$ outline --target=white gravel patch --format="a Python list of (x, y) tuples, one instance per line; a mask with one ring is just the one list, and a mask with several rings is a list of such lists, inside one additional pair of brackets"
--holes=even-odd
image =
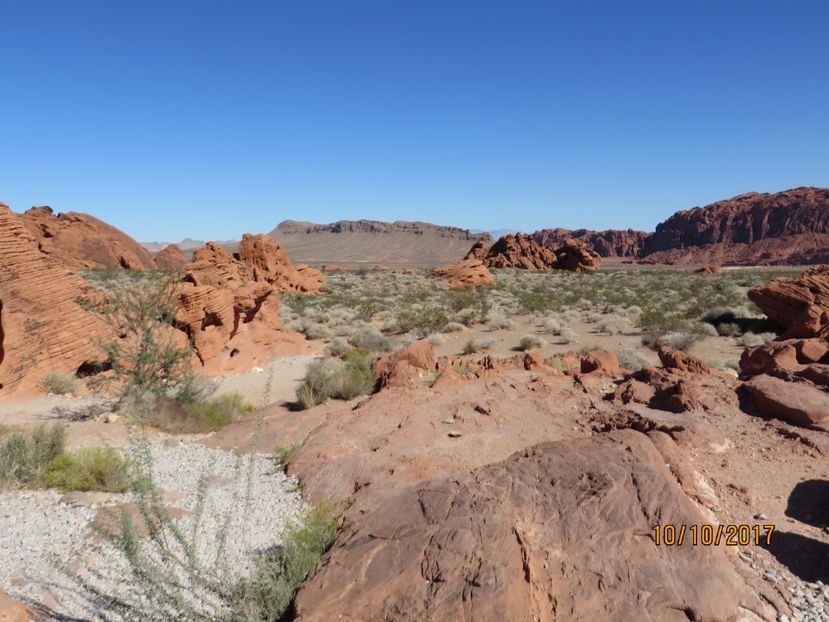
[[(166, 506), (183, 510), (185, 514), (174, 521), (188, 540), (192, 537), (201, 481), (208, 482), (195, 538), (198, 559), (205, 568), (217, 570), (228, 584), (249, 574), (251, 554), (279, 547), (285, 524), (302, 514), (304, 507), (295, 481), (276, 469), (270, 457), (260, 454), (241, 456), (196, 444), (167, 442), (152, 446), (154, 482), (166, 493)], [(93, 532), (91, 523), (102, 507), (118, 505), (133, 500), (133, 495), (111, 495), (103, 504), (76, 506), (61, 502), (62, 494), (50, 491), (18, 491), (0, 494), (0, 588), (18, 599), (42, 604), (54, 611), (52, 615), (94, 620), (128, 619), (132, 616), (105, 616), (94, 598), (56, 568), (54, 559), (67, 565), (106, 593), (133, 604), (146, 605), (150, 602), (136, 585), (124, 556), (114, 546)], [(188, 600), (208, 613), (215, 609), (216, 601), (194, 590), (186, 590)], [(216, 563), (220, 534), (225, 529), (227, 534), (220, 565)], [(145, 541), (141, 549), (156, 559), (156, 550)]]

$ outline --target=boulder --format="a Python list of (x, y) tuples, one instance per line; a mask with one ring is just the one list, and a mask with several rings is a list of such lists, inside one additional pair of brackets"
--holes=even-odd
[(784, 328), (785, 332), (781, 335), (780, 339), (821, 337), (825, 339), (829, 338), (829, 265), (815, 267), (803, 273), (800, 277), (792, 279), (779, 278), (749, 291), (748, 296), (770, 319)]
[(487, 255), (489, 248), (489, 244), (483, 241), (484, 240), (480, 240), (475, 242), (471, 248), (466, 255), (464, 259), (475, 259), (483, 261)]
[(0, 203), (0, 396), (19, 390), (34, 390), (42, 376), (53, 370), (74, 372), (86, 364), (103, 363), (103, 354), (97, 345), (111, 336), (108, 327), (79, 303), (97, 304), (100, 299), (93, 287), (75, 273), (59, 258), (41, 251), (37, 239), (24, 224), (23, 219)]
[(37, 618), (34, 612), (29, 607), (22, 603), (10, 597), (0, 588), (0, 622), (29, 622)]
[(557, 260), (555, 268), (579, 272), (584, 271), (597, 271), (601, 265), (601, 256), (597, 253), (589, 250), (587, 246), (574, 240), (566, 240), (562, 246), (555, 250)]
[(407, 386), (412, 385), (422, 378), (424, 374), (437, 370), (437, 361), (431, 343), (425, 340), (419, 340), (395, 352), (378, 357), (372, 364), (373, 374), (380, 388)]
[(612, 351), (602, 350), (594, 350), (581, 357), (580, 366), (580, 372), (583, 374), (591, 374), (604, 376), (617, 377), (622, 375), (619, 365), (616, 353)]
[(663, 367), (667, 369), (673, 369), (694, 374), (711, 374), (709, 366), (699, 359), (691, 355), (674, 348), (663, 345), (658, 349), (658, 355)]
[(820, 424), (826, 421), (829, 416), (829, 394), (808, 383), (793, 383), (763, 373), (742, 384), (742, 391), (747, 398), (752, 409), (759, 414), (784, 420), (799, 426), (808, 426)]
[(819, 339), (792, 339), (781, 341), (773, 341), (763, 345), (752, 348), (748, 348), (742, 353), (740, 361), (740, 370), (747, 375), (759, 375), (777, 369), (797, 370), (802, 365), (818, 362), (829, 353), (829, 343)]
[(177, 244), (170, 244), (160, 251), (154, 258), (157, 267), (162, 270), (174, 272), (181, 272), (189, 262), (187, 258)]
[(434, 269), (433, 273), (438, 276), (447, 280), (452, 287), (475, 287), (491, 285), (494, 281), (494, 277), (480, 259), (465, 259)]
[(86, 214), (71, 212), (63, 213), (56, 216), (49, 206), (29, 208), (20, 218), (22, 223), (34, 238), (41, 251), (61, 261), (69, 267), (76, 269), (104, 268), (145, 270), (154, 269), (156, 265), (148, 251), (128, 235), (113, 226)]
[[(527, 235), (522, 234), (510, 235), (502, 237), (490, 247), (483, 261), (488, 268), (515, 268), (533, 270), (547, 270), (555, 267), (558, 258), (553, 250), (543, 246)], [(475, 249), (477, 243), (467, 256), (468, 259)]]
[(511, 620), (680, 620), (737, 620), (749, 609), (770, 620), (775, 613), (743, 579), (725, 547), (654, 545), (654, 526), (701, 524), (710, 520), (684, 492), (654, 443), (644, 434), (627, 429), (583, 439), (571, 439), (528, 447), (505, 460), (456, 475), (414, 484), (384, 499), (380, 507), (347, 521), (327, 559), (301, 589), (295, 601), (297, 622), (337, 619), (345, 611), (354, 620), (473, 620), (480, 622)]

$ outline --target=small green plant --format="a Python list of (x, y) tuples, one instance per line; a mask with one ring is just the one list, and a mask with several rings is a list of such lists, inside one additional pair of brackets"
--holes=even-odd
[(72, 491), (90, 491), (123, 492), (127, 489), (129, 481), (127, 461), (115, 450), (109, 447), (88, 447), (69, 453), (64, 453), (53, 459), (48, 466), (42, 478), (42, 482), (45, 486), (57, 488), (65, 492)]
[(278, 468), (284, 470), (292, 455), (302, 444), (300, 441), (287, 446), (278, 447), (275, 451), (274, 460), (274, 465)]
[(39, 384), (40, 387), (45, 393), (57, 395), (62, 395), (71, 394), (77, 391), (78, 387), (78, 381), (74, 374), (70, 373), (53, 370), (43, 376)]
[(64, 425), (53, 424), (49, 426), (41, 426), (29, 432), (11, 432), (0, 427), (0, 490), (30, 485), (37, 481), (51, 462), (63, 453), (66, 434)]
[(320, 361), (309, 366), (302, 384), (297, 390), (296, 397), (298, 404), (304, 409), (321, 404), (331, 398), (348, 400), (360, 395), (372, 393), (376, 384), (372, 373), (369, 356), (365, 351), (358, 348), (353, 348), (343, 353), (342, 362)]
[(403, 333), (410, 332), (421, 338), (433, 333), (443, 332), (450, 321), (446, 312), (441, 308), (437, 306), (429, 306), (424, 308), (409, 307), (399, 311), (396, 317), (397, 323)]
[(323, 502), (310, 511), (303, 520), (289, 524), (285, 529), (282, 548), (275, 552), (262, 555), (254, 558), (254, 569), (251, 577), (238, 583), (233, 600), (237, 603), (238, 611), (232, 619), (271, 621), (280, 620), (290, 606), (299, 587), (318, 564), (322, 556), (333, 543), (337, 535), (339, 519), (344, 504)]

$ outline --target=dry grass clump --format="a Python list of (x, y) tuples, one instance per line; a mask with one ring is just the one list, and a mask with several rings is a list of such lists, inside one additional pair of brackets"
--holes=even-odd
[(0, 490), (27, 486), (37, 482), (50, 463), (64, 452), (66, 433), (64, 425), (54, 424), (47, 426), (41, 426), (29, 432), (13, 432), (0, 426)]
[(741, 336), (740, 341), (741, 345), (748, 348), (760, 346), (771, 341), (777, 337), (776, 333), (770, 332), (757, 334), (750, 332), (746, 332)]
[(637, 350), (632, 348), (623, 348), (617, 351), (617, 359), (621, 367), (635, 371), (640, 369), (648, 364), (648, 360)]
[(545, 341), (539, 337), (535, 335), (526, 335), (520, 339), (518, 348), (523, 351), (527, 351), (535, 349), (539, 349), (546, 345)]
[(41, 390), (48, 394), (61, 395), (74, 394), (77, 390), (79, 385), (78, 380), (73, 373), (52, 370), (43, 376), (39, 383)]
[(464, 354), (473, 354), (490, 350), (495, 345), (495, 341), (491, 339), (469, 339), (463, 347), (462, 352)]
[(343, 355), (341, 360), (326, 360), (316, 362), (309, 366), (302, 384), (297, 390), (296, 395), (297, 403), (303, 410), (323, 403), (330, 399), (339, 399), (348, 400), (361, 395), (370, 394), (374, 389), (376, 384), (371, 369), (369, 353), (353, 347)]

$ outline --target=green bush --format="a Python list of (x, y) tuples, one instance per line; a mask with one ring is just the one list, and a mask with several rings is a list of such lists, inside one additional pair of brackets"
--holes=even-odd
[(129, 480), (128, 463), (116, 450), (108, 447), (87, 447), (71, 453), (65, 453), (53, 459), (48, 466), (42, 478), (42, 482), (45, 486), (57, 488), (65, 492), (72, 491), (90, 491), (123, 492), (127, 489)]
[(330, 398), (348, 400), (360, 395), (370, 394), (374, 389), (375, 383), (368, 354), (364, 350), (353, 348), (344, 353), (342, 362), (322, 361), (312, 364), (308, 369), (303, 383), (298, 389), (296, 395), (298, 404), (304, 408), (324, 403)]
[(467, 341), (462, 350), (462, 354), (472, 354), (491, 349), (494, 345), (494, 341), (490, 339), (471, 339)]
[(405, 333), (411, 332), (420, 337), (424, 337), (430, 334), (444, 331), (450, 320), (446, 312), (442, 308), (435, 306), (431, 306), (423, 308), (406, 308), (398, 312), (396, 318), (397, 323), (401, 331)]
[(293, 523), (287, 526), (283, 535), (283, 546), (275, 552), (261, 555), (254, 559), (254, 569), (251, 577), (239, 583), (235, 590), (236, 595), (233, 599), (240, 610), (238, 620), (276, 621), (282, 619), (288, 610), (299, 587), (316, 567), (322, 556), (333, 543), (336, 538), (342, 505), (328, 502), (319, 505), (308, 513), (303, 521)]
[(78, 381), (74, 374), (71, 373), (54, 370), (47, 373), (40, 381), (39, 386), (45, 393), (58, 395), (73, 394), (78, 388)]
[(46, 468), (54, 459), (63, 453), (66, 435), (64, 426), (57, 424), (47, 426), (41, 426), (30, 432), (10, 432), (0, 429), (0, 490), (8, 488), (29, 485), (39, 479)]
[(226, 426), (242, 416), (254, 411), (255, 407), (247, 403), (240, 393), (236, 391), (224, 394), (206, 402), (195, 402), (184, 405), (187, 411), (196, 417), (201, 425), (202, 431), (213, 431)]

